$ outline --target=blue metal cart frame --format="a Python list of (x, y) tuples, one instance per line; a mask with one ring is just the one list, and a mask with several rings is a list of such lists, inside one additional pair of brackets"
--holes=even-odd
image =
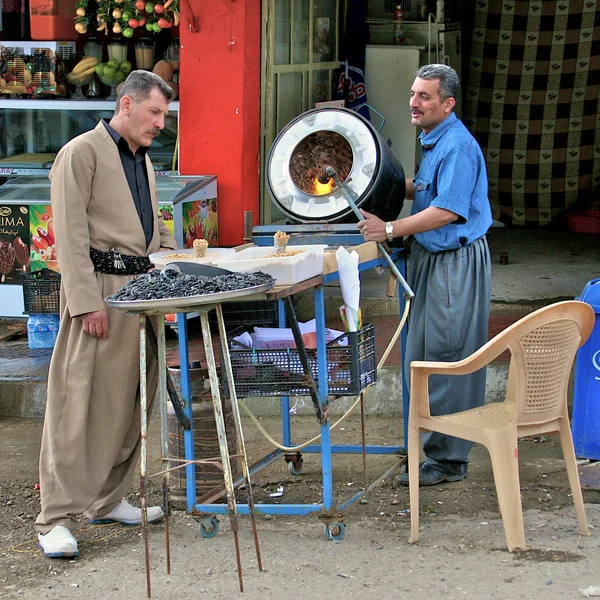
[[(300, 504), (281, 504), (255, 503), (254, 510), (259, 514), (282, 515), (304, 515), (321, 511), (325, 514), (326, 532), (330, 539), (341, 539), (345, 531), (342, 515), (334, 514), (334, 510), (341, 511), (364, 496), (368, 490), (363, 490), (351, 498), (335, 506), (333, 492), (332, 453), (363, 453), (363, 446), (359, 444), (332, 444), (329, 419), (320, 427), (321, 443), (304, 447), (301, 452), (321, 454), (323, 495), (322, 503)], [(316, 325), (318, 378), (318, 396), (323, 408), (327, 405), (328, 391), (327, 364), (325, 329), (325, 305), (323, 284), (339, 280), (338, 271), (314, 278), (307, 283), (307, 288), (313, 287)], [(186, 468), (186, 496), (188, 513), (203, 517), (202, 522), (209, 525), (212, 537), (218, 524), (212, 515), (229, 515), (228, 504), (211, 503), (223, 495), (224, 489), (203, 497), (204, 503), (197, 503), (195, 484), (195, 465), (191, 462)], [(184, 314), (178, 314), (179, 345), (182, 397), (185, 413), (192, 423), (189, 368), (187, 322)], [(309, 243), (319, 243), (355, 245), (364, 241), (354, 228), (353, 232), (338, 233), (324, 232), (323, 237), (312, 235)], [(282, 429), (283, 445), (292, 446), (292, 438), (289, 397), (282, 397)], [(254, 475), (275, 460), (284, 456), (284, 452), (277, 448), (250, 467), (250, 474)], [(406, 454), (405, 446), (389, 446), (367, 445), (366, 454)], [(194, 461), (194, 434), (191, 428), (184, 431), (184, 449), (186, 461)], [(390, 255), (402, 275), (406, 278), (406, 264), (404, 248), (390, 249)], [(408, 389), (402, 376), (403, 421), (404, 439), (407, 440)], [(359, 272), (388, 265), (383, 257), (359, 264)], [(254, 240), (257, 245), (273, 245), (272, 235), (261, 236), (259, 231)], [(285, 314), (283, 308), (281, 289), (278, 294), (279, 310), (279, 326), (285, 327)], [(402, 360), (405, 355), (407, 328), (405, 324), (400, 336)], [(249, 505), (238, 503), (237, 508), (239, 514), (249, 514)], [(404, 311), (405, 299), (399, 285), (400, 316)], [(370, 485), (369, 490), (391, 474), (391, 469)], [(243, 482), (243, 478), (237, 478), (236, 487)], [(266, 299), (274, 298), (271, 293), (266, 293)], [(304, 238), (295, 243), (307, 243)], [(295, 285), (293, 294), (299, 291)]]

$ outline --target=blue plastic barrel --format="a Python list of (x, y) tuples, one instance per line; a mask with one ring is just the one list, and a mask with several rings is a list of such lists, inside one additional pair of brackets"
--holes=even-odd
[(579, 349), (576, 360), (572, 428), (574, 446), (576, 455), (583, 458), (600, 459), (600, 312), (600, 278), (588, 282), (578, 299), (591, 305), (596, 315), (594, 328), (586, 344)]
[(30, 314), (28, 318), (27, 324), (28, 344), (29, 348), (53, 348), (55, 344), (59, 328), (60, 319), (58, 314)]

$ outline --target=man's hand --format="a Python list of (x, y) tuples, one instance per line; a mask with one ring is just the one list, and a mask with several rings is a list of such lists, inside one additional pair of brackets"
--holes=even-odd
[(90, 335), (100, 338), (104, 340), (108, 339), (109, 334), (109, 330), (107, 314), (105, 310), (101, 310), (81, 315), (84, 331)]
[(380, 219), (376, 216), (364, 210), (360, 209), (361, 214), (365, 217), (365, 220), (360, 221), (356, 224), (363, 236), (366, 242), (367, 241), (383, 242), (387, 240), (387, 235), (385, 231), (385, 222)]

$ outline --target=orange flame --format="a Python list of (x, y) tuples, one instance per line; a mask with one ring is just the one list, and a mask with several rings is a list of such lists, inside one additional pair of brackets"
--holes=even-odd
[(318, 195), (325, 195), (330, 193), (333, 189), (335, 185), (333, 179), (324, 184), (320, 182), (317, 177), (315, 177), (313, 187), (313, 194)]

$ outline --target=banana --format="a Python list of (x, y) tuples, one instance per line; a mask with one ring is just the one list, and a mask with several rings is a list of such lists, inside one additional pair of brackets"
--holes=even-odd
[(89, 68), (79, 73), (81, 75), (84, 77), (87, 77), (95, 73), (95, 65), (94, 65)]
[(72, 71), (73, 74), (78, 74), (89, 69), (94, 67), (100, 62), (98, 58), (95, 57), (85, 56), (80, 62), (76, 64)]

